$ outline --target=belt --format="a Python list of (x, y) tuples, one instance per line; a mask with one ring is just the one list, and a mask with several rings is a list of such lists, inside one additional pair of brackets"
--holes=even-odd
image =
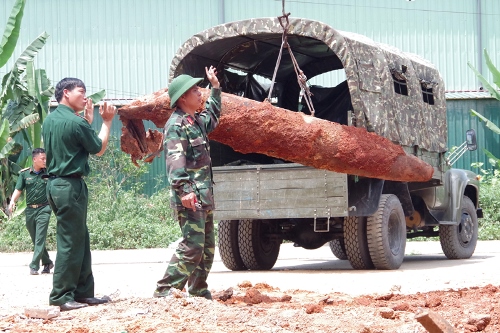
[(63, 176), (59, 176), (54, 174), (51, 174), (47, 175), (41, 177), (43, 178), (48, 178), (52, 179), (57, 178), (72, 178), (81, 179), (82, 177), (82, 175), (77, 173), (72, 173), (74, 174), (71, 174)]
[(48, 205), (48, 202), (40, 204), (26, 205), (31, 208), (36, 208), (34, 209)]

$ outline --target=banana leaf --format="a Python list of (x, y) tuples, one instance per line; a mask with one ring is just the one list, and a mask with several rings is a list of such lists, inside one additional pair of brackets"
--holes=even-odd
[[(8, 120), (11, 126), (12, 127), (16, 127), (16, 124), (29, 115), (35, 112), (36, 110), (35, 100), (31, 97), (26, 94), (21, 99), (20, 103), (16, 103), (14, 100), (10, 100), (8, 104), (6, 109), (3, 114), (3, 118)], [(11, 134), (14, 134), (11, 130)]]
[(35, 83), (36, 99), (37, 97), (39, 107), (38, 112), (40, 116), (40, 123), (42, 123), (47, 115), (49, 109), (49, 105), (50, 99), (53, 96), (55, 89), (51, 84), (50, 80), (47, 78), (46, 71), (42, 69), (35, 70)]
[(28, 93), (31, 96), (36, 97), (36, 89), (35, 76), (35, 72), (33, 60), (27, 62), (26, 69), (26, 74), (25, 78), (27, 83)]
[(17, 0), (14, 5), (6, 25), (0, 46), (0, 68), (5, 65), (12, 55), (16, 46), (19, 36), (20, 29), (25, 6), (26, 0)]
[(105, 96), (106, 95), (106, 91), (104, 90), (102, 90), (86, 97), (92, 99), (93, 103), (96, 104), (100, 102)]
[(484, 122), (486, 127), (493, 131), (494, 133), (499, 134), (500, 134), (500, 128), (497, 126), (492, 122), (474, 110), (471, 109), (470, 111), (472, 116), (477, 116), (480, 120)]
[(29, 61), (33, 61), (38, 52), (45, 44), (49, 35), (44, 32), (35, 39), (24, 51), (17, 60), (12, 71), (7, 74), (2, 81), (2, 85), (3, 87), (2, 92), (0, 95), (0, 99), (5, 99), (3, 98), (11, 99), (16, 96), (11, 97), (7, 96), (7, 90), (17, 83), (21, 74), (26, 70), (26, 67)]
[(472, 65), (469, 61), (468, 63), (468, 66), (472, 69), (478, 78), (483, 84), (486, 89), (490, 92), (491, 96), (498, 100), (500, 100), (500, 92), (493, 87)]
[(487, 66), (492, 74), (494, 82), (496, 85), (496, 86), (500, 88), (500, 72), (493, 64), (488, 54), (485, 48), (484, 51), (484, 55), (486, 62)]
[(38, 113), (34, 113), (25, 117), (16, 123), (12, 125), (11, 130), (11, 134), (19, 131), (28, 127), (37, 122), (38, 122), (39, 118), (39, 117)]
[(485, 149), (483, 149), (484, 153), (486, 154), (489, 159), (490, 164), (493, 166), (500, 166), (500, 159), (496, 157), (489, 151)]
[(29, 127), (27, 128), (21, 132), (23, 136), (24, 141), (26, 142), (29, 148), (29, 149), (33, 149), (33, 143), (32, 143), (34, 135), (33, 136), (33, 131), (31, 127)]
[(15, 66), (21, 74), (26, 68), (26, 66), (29, 61), (33, 61), (34, 58), (43, 47), (46, 43), (49, 36), (45, 31), (34, 40), (31, 43), (23, 52), (17, 60)]
[(17, 101), (19, 94), (16, 93), (16, 89), (20, 87), (20, 82), (18, 73), (17, 69), (14, 68), (5, 75), (2, 80), (2, 89), (0, 93), (0, 109), (10, 100), (15, 100)]
[(42, 147), (42, 123), (39, 121), (38, 121), (29, 129), (32, 129), (33, 133), (32, 137), (33, 139), (33, 147), (38, 148)]
[(0, 159), (2, 159), (7, 158), (10, 152), (13, 149), (15, 142), (13, 138), (12, 140), (5, 143), (4, 145), (0, 146)]
[(14, 145), (15, 141), (12, 139), (10, 139), (10, 135), (9, 122), (5, 119), (1, 122), (0, 129), (0, 159), (2, 159), (6, 158), (12, 149)]

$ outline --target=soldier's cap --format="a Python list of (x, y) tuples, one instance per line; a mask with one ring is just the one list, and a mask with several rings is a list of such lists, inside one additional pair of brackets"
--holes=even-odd
[(171, 83), (168, 89), (168, 93), (170, 98), (170, 104), (171, 108), (175, 107), (177, 100), (187, 91), (192, 87), (197, 84), (203, 80), (203, 78), (193, 78), (191, 75), (183, 74), (176, 77)]

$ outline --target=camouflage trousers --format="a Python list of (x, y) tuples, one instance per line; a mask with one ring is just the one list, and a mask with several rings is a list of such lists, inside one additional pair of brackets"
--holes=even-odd
[(161, 292), (173, 288), (182, 290), (188, 282), (188, 290), (190, 295), (204, 297), (208, 292), (207, 278), (213, 263), (215, 250), (215, 241), (213, 217), (213, 211), (209, 210), (198, 210), (195, 212), (189, 209), (177, 210), (177, 217), (182, 233), (183, 239), (178, 245), (175, 253), (172, 257), (163, 278), (157, 282), (157, 290)]

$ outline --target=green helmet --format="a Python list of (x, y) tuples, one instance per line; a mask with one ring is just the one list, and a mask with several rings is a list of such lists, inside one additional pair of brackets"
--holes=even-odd
[(171, 83), (168, 89), (168, 93), (170, 98), (170, 104), (171, 108), (175, 107), (178, 99), (187, 91), (192, 87), (197, 84), (203, 80), (203, 78), (194, 78), (187, 74), (183, 74), (176, 77)]

